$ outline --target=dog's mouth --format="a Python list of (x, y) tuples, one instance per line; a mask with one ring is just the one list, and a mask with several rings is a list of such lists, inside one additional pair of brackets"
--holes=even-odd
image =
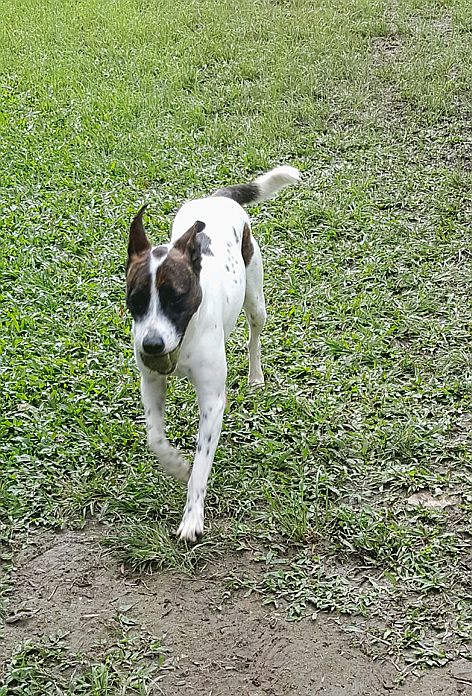
[(176, 349), (166, 354), (157, 356), (144, 353), (140, 353), (140, 356), (143, 363), (147, 368), (162, 375), (168, 375), (174, 372), (178, 360), (180, 349), (179, 345)]

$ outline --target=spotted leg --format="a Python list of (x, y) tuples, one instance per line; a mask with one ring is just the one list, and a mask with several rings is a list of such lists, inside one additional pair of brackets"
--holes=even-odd
[(182, 456), (177, 449), (171, 446), (165, 435), (165, 427), (164, 414), (166, 390), (166, 377), (153, 373), (148, 374), (142, 373), (141, 380), (141, 395), (146, 417), (148, 446), (157, 456), (159, 464), (162, 469), (177, 479), (188, 482), (190, 465)]
[(193, 542), (203, 534), (204, 520), (204, 502), (206, 494), (208, 480), (221, 431), (225, 402), (226, 361), (219, 367), (214, 365), (203, 371), (195, 385), (197, 393), (200, 414), (198, 440), (192, 471), (188, 484), (187, 499), (182, 521), (177, 531), (178, 537), (182, 540)]

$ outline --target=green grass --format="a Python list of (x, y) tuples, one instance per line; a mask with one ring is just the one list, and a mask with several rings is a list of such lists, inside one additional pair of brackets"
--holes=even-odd
[[(438, 664), (465, 652), (471, 629), (467, 582), (470, 573), (471, 465), (471, 123), (472, 10), (469, 0), (333, 1), (304, 0), (152, 3), (145, 0), (3, 1), (0, 29), (0, 303), (1, 438), (0, 533), (6, 561), (30, 526), (60, 527), (84, 522), (91, 515), (115, 524), (113, 547), (130, 565), (192, 569), (228, 547), (265, 548), (258, 580), (232, 579), (257, 589), (267, 601), (284, 602), (293, 618), (322, 609), (359, 616), (354, 629), (376, 637), (379, 649), (421, 664)], [(145, 448), (145, 433), (124, 299), (124, 269), (128, 220), (144, 200), (150, 201), (150, 228), (155, 241), (167, 238), (172, 216), (183, 200), (253, 176), (280, 162), (300, 167), (304, 184), (250, 212), (264, 253), (269, 318), (263, 341), (267, 388), (255, 394), (246, 387), (245, 328), (242, 321), (229, 343), (229, 402), (207, 502), (207, 537), (197, 550), (182, 549), (172, 538), (185, 499), (183, 488), (162, 476)], [(168, 413), (170, 439), (191, 454), (197, 422), (194, 398), (186, 383), (177, 381), (171, 386)], [(423, 490), (458, 495), (460, 504), (440, 511), (408, 507), (408, 495)]]
[(64, 696), (118, 696), (124, 694), (131, 696), (149, 696), (156, 693), (155, 689), (160, 677), (159, 672), (165, 664), (166, 652), (159, 640), (142, 629), (136, 631), (135, 622), (125, 614), (117, 614), (112, 629), (115, 638), (112, 643), (93, 645), (95, 656), (80, 652), (72, 652), (67, 644), (67, 635), (46, 636), (41, 642), (26, 641), (15, 651), (7, 667), (5, 679), (0, 688), (0, 696), (43, 696), (48, 693)]

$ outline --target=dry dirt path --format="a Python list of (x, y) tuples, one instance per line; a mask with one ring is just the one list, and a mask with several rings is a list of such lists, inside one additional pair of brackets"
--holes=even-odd
[(162, 638), (169, 651), (167, 663), (155, 692), (167, 696), (227, 696), (235, 694), (253, 696), (305, 696), (319, 694), (326, 696), (372, 696), (378, 694), (418, 696), (454, 696), (472, 694), (472, 686), (456, 678), (466, 666), (457, 663), (409, 679), (401, 686), (394, 686), (396, 672), (392, 664), (373, 660), (351, 643), (350, 636), (338, 629), (332, 617), (320, 614), (316, 621), (287, 622), (282, 613), (261, 605), (257, 597), (245, 597), (241, 592), (223, 602), (225, 576), (246, 562), (240, 557), (229, 557), (206, 569), (196, 578), (167, 573), (140, 575), (124, 572), (112, 557), (105, 555), (99, 544), (100, 531), (89, 529), (85, 531), (39, 535), (18, 558), (12, 579), (13, 588), (8, 605), (8, 617), (0, 647), (0, 661), (3, 670), (15, 646), (24, 639), (40, 640), (59, 631), (67, 632), (67, 644), (72, 652), (95, 653), (97, 642), (106, 643), (114, 617), (123, 611), (135, 629)]

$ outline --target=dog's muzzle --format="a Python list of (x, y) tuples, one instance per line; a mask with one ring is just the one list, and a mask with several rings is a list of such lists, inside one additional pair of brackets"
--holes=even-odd
[(174, 371), (177, 363), (180, 351), (180, 346), (168, 353), (161, 355), (153, 355), (142, 352), (140, 353), (140, 357), (144, 365), (149, 369), (162, 375), (169, 375)]

